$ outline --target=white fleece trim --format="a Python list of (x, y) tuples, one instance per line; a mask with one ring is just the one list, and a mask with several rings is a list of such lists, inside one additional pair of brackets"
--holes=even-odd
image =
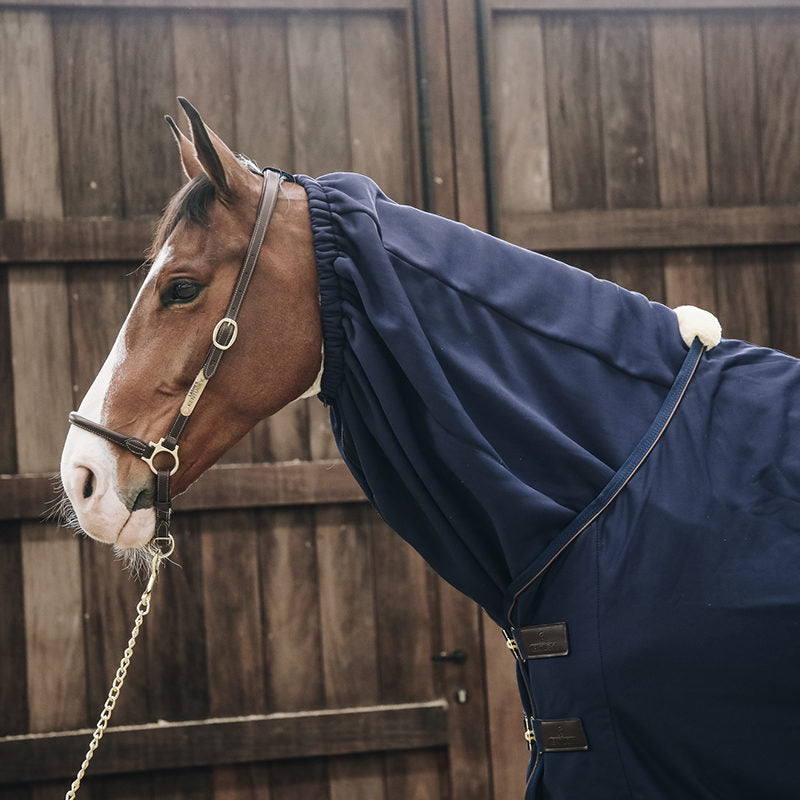
[(297, 400), (314, 397), (321, 391), (321, 384), (324, 365), (324, 345), (321, 351), (321, 363), (319, 371), (312, 385), (304, 392), (296, 398)]
[(709, 350), (719, 344), (722, 336), (721, 326), (717, 318), (709, 312), (694, 306), (679, 306), (674, 309), (678, 322), (681, 337), (687, 346), (691, 346), (695, 337), (699, 338), (702, 344)]

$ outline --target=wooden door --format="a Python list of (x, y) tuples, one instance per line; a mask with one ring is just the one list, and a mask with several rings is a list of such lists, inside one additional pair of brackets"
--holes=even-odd
[[(259, 162), (313, 175), (335, 170), (364, 171), (395, 199), (457, 215), (448, 95), (450, 78), (445, 4), (416, 8), (406, 0), (270, 3), (51, 2), (0, 4), (0, 152), (2, 156), (2, 339), (0, 365), (4, 380), (2, 559), (4, 610), (0, 624), (0, 783), (4, 796), (39, 798), (63, 792), (77, 769), (129, 633), (140, 588), (105, 549), (36, 519), (57, 466), (69, 410), (76, 407), (106, 355), (142, 278), (136, 271), (158, 211), (181, 182), (175, 146), (161, 116), (177, 111), (176, 94), (187, 95), (224, 139)], [(87, 797), (328, 798), (485, 798), (491, 796), (481, 615), (477, 608), (435, 577), (415, 553), (381, 523), (339, 461), (322, 404), (304, 400), (259, 426), (177, 504), (175, 564), (163, 570), (122, 697), (81, 793)], [(468, 654), (465, 664), (431, 657), (461, 648)]]

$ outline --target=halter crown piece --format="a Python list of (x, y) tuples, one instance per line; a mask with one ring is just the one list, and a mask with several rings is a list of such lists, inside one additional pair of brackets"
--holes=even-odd
[[(141, 439), (123, 434), (71, 412), (69, 422), (127, 450), (147, 463), (155, 477), (156, 486), (155, 501), (156, 523), (154, 537), (150, 544), (152, 557), (150, 578), (137, 607), (137, 615), (127, 646), (85, 756), (76, 777), (64, 799), (73, 800), (109, 721), (127, 673), (135, 644), (145, 615), (149, 612), (151, 595), (161, 563), (174, 551), (174, 541), (170, 531), (171, 509), (170, 478), (179, 468), (178, 441), (206, 385), (215, 373), (224, 354), (234, 343), (238, 335), (238, 316), (263, 243), (268, 226), (276, 205), (281, 182), (294, 179), (282, 171), (267, 168), (262, 171), (264, 179), (253, 231), (225, 314), (214, 327), (210, 346), (204, 361), (167, 433), (156, 442), (146, 443)], [(172, 458), (172, 463), (157, 465), (156, 460), (162, 453)]]

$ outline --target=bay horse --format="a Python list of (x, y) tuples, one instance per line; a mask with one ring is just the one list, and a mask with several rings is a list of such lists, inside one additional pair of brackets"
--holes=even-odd
[[(365, 176), (340, 173), (316, 179), (258, 168), (229, 149), (183, 98), (191, 139), (169, 118), (188, 181), (168, 204), (151, 248), (151, 267), (107, 360), (82, 402), (64, 446), (60, 476), (80, 527), (90, 536), (136, 554), (153, 538), (164, 497), (156, 474), (168, 477), (166, 495), (182, 492), (256, 423), (300, 396), (316, 395), (329, 407), (335, 439), (346, 464), (383, 517), (449, 582), (481, 604), (502, 629), (517, 667), (530, 759), (526, 798), (797, 798), (800, 782), (792, 761), (800, 743), (796, 665), (800, 660), (800, 371), (795, 358), (722, 337), (715, 317), (691, 306), (673, 310), (578, 270), (442, 218), (393, 203)], [(267, 230), (262, 248), (252, 228)], [(224, 309), (238, 298), (236, 314)]]

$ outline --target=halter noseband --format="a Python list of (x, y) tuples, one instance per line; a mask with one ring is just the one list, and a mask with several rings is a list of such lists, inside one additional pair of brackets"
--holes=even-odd
[[(155, 476), (156, 488), (154, 505), (156, 513), (155, 539), (172, 540), (169, 531), (171, 511), (170, 478), (179, 467), (178, 440), (207, 383), (214, 375), (224, 354), (234, 343), (238, 334), (237, 318), (258, 258), (270, 220), (277, 202), (280, 185), (288, 176), (281, 171), (266, 167), (262, 172), (264, 179), (253, 231), (225, 314), (214, 327), (211, 344), (204, 361), (167, 433), (156, 442), (146, 443), (141, 439), (123, 434), (71, 412), (69, 422), (127, 450), (147, 463)], [(168, 467), (157, 467), (153, 461), (162, 453), (169, 455), (174, 462)]]

